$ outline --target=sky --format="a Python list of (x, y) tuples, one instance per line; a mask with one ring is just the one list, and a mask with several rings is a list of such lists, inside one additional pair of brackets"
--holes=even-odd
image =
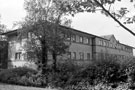
[[(72, 27), (79, 30), (93, 34), (98, 36), (105, 35), (114, 34), (117, 40), (118, 40), (122, 43), (135, 47), (135, 36), (132, 35), (121, 27), (111, 18), (107, 17), (104, 15), (98, 12), (96, 13), (81, 13), (74, 15), (76, 16), (72, 18)], [(26, 13), (23, 6), (24, 0), (0, 0), (0, 13), (1, 17), (0, 22), (8, 26), (6, 27), (11, 30), (13, 29), (12, 26), (16, 21), (21, 21), (25, 17)], [(134, 10), (131, 4), (131, 3), (126, 2), (129, 0), (124, 0), (124, 2), (116, 4), (116, 8), (120, 8), (120, 6), (128, 6), (132, 12), (129, 15), (129, 16), (135, 14), (135, 9)], [(128, 27), (135, 32), (135, 24), (131, 24), (133, 25), (127, 25), (127, 27)], [(133, 11), (134, 13), (132, 13)]]

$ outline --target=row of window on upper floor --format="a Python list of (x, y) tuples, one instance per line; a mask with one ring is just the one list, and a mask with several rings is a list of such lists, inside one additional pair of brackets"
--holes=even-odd
[(90, 44), (90, 39), (88, 37), (76, 35), (65, 35), (67, 41), (68, 40), (74, 42), (86, 44)]
[[(74, 42), (86, 44), (91, 44), (91, 42), (90, 38), (86, 37), (87, 36), (82, 36), (71, 34), (65, 34), (63, 35), (67, 38), (65, 39), (73, 42)], [(99, 41), (99, 45), (103, 46), (117, 49), (124, 50), (128, 52), (132, 52), (132, 48), (125, 47), (124, 45), (116, 44), (112, 43), (108, 41), (102, 40), (100, 39)], [(28, 32), (28, 37), (35, 37), (33, 34), (29, 33)]]
[(127, 47), (123, 45), (119, 44), (112, 43), (108, 41), (103, 40), (99, 40), (99, 44), (98, 42), (99, 45), (111, 48), (113, 48), (126, 51), (128, 52), (132, 52), (132, 48)]
[[(86, 44), (90, 44), (90, 39), (88, 37), (82, 36), (71, 34), (64, 34), (64, 38), (65, 36), (66, 40), (69, 40), (73, 42), (81, 43)], [(31, 33), (28, 33), (28, 38), (36, 37), (35, 36), (35, 35)]]

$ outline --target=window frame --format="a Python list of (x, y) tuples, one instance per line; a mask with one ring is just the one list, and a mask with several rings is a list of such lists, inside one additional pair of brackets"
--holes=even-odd
[(80, 59), (79, 57), (80, 60), (84, 60), (84, 53), (83, 52), (79, 52)]
[(21, 60), (21, 56), (22, 52), (16, 52), (15, 55), (15, 60)]
[(87, 53), (87, 60), (90, 60), (91, 58), (90, 53)]
[(80, 42), (79, 38), (80, 39), (78, 34), (77, 36), (76, 34), (76, 42), (79, 43)]
[(76, 52), (71, 52), (71, 59), (76, 59)]
[(103, 46), (103, 40), (99, 40), (99, 45), (102, 46)]
[(83, 43), (85, 44), (89, 44), (89, 38), (87, 37), (83, 37)]
[(71, 40), (72, 42), (76, 42), (76, 35), (71, 35)]
[(79, 42), (82, 43), (83, 43), (83, 37), (81, 36), (79, 36)]

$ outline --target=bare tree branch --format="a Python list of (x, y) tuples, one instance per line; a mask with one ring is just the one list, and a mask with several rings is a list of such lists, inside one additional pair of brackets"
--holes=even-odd
[(112, 4), (110, 4), (108, 11), (110, 11), (111, 7)]
[(106, 13), (115, 21), (122, 27), (130, 33), (135, 36), (135, 33), (124, 25), (117, 19), (107, 10), (105, 8), (101, 3), (96, 0), (94, 0)]

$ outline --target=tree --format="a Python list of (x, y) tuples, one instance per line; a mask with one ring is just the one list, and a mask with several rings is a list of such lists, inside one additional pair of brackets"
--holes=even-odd
[[(124, 1), (125, 0), (78, 0), (80, 1), (76, 4), (75, 5), (75, 9), (72, 10), (72, 12), (76, 13), (74, 14), (81, 12), (86, 12), (84, 11), (89, 12), (95, 13), (97, 11), (102, 11), (100, 12), (104, 14), (109, 17), (110, 17), (116, 22), (123, 28), (133, 35), (135, 36), (135, 33), (127, 27), (126, 26), (125, 24), (131, 24), (135, 22), (135, 15), (129, 17), (129, 16), (126, 15), (131, 11), (126, 7), (121, 7), (120, 10), (114, 10), (114, 6), (112, 10), (112, 6), (116, 3)], [(133, 0), (129, 0), (130, 3), (131, 1), (132, 5), (135, 1)], [(125, 21), (123, 23), (119, 20), (124, 19)]]
[[(0, 22), (0, 33), (1, 33), (5, 32), (6, 28), (6, 25), (5, 25)], [(0, 18), (1, 20), (1, 15)]]
[[(6, 32), (7, 28), (6, 30), (6, 25), (2, 24), (0, 20), (0, 34), (1, 34), (5, 32)], [(4, 36), (2, 35), (1, 35), (0, 35), (0, 39), (4, 41), (8, 39)], [(0, 18), (1, 20), (1, 15)]]
[(57, 29), (59, 29), (60, 25), (65, 25), (69, 24), (70, 20), (65, 17), (65, 16), (69, 14), (69, 9), (67, 9), (67, 6), (70, 7), (72, 6), (71, 1), (65, 0), (25, 0), (25, 4), (24, 4), (26, 12), (27, 10), (27, 15), (24, 21), (19, 23), (22, 29), (18, 32), (20, 32), (20, 36), (22, 36), (22, 38), (25, 34), (29, 34), (31, 33), (30, 37), (28, 42), (29, 42), (30, 45), (27, 44), (27, 50), (30, 51), (30, 49), (36, 53), (36, 55), (34, 56), (38, 57), (38, 62), (42, 64), (42, 69), (43, 73), (45, 72), (45, 68), (47, 65), (48, 57), (48, 53), (49, 51), (52, 53), (54, 61), (54, 69), (56, 69), (56, 63), (57, 55), (63, 54), (68, 46), (64, 43), (64, 37), (61, 37), (61, 31)]
[(57, 56), (61, 55), (66, 53), (66, 49), (67, 50), (69, 46), (64, 43), (66, 39), (64, 36), (64, 33), (58, 30), (62, 29), (61, 28), (57, 26), (56, 25), (55, 29), (51, 35), (53, 35), (48, 39), (50, 39), (49, 42), (49, 52), (51, 52), (53, 60), (53, 70), (55, 70), (56, 72), (57, 66)]

